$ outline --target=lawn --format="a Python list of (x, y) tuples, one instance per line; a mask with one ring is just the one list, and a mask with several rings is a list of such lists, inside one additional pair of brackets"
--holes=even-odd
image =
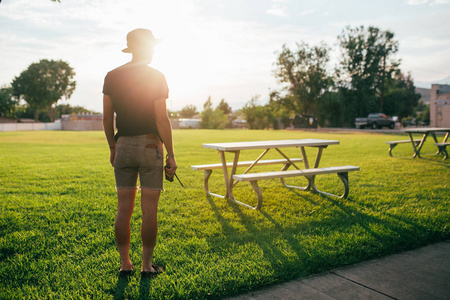
[[(174, 137), (179, 168), (177, 173), (184, 184), (184, 189), (175, 181), (166, 185), (160, 201), (158, 238), (154, 262), (165, 267), (165, 273), (151, 280), (141, 280), (139, 272), (128, 280), (118, 279), (119, 257), (116, 249), (113, 228), (116, 206), (113, 171), (109, 163), (109, 150), (102, 132), (0, 132), (0, 299), (214, 299), (227, 297), (346, 265), (411, 249), (450, 238), (450, 160), (425, 155), (424, 159), (406, 158), (413, 153), (410, 145), (398, 145), (394, 153), (405, 157), (389, 158), (387, 141), (407, 138), (400, 135), (376, 133), (323, 133), (303, 131), (191, 130), (175, 130)], [(203, 173), (190, 170), (190, 165), (221, 161), (216, 151), (201, 148), (201, 143), (216, 142), (299, 138), (340, 139), (340, 145), (331, 146), (324, 150), (321, 166), (356, 165), (362, 170), (349, 173), (350, 193), (347, 200), (284, 188), (276, 179), (260, 182), (264, 198), (262, 211), (255, 211), (223, 199), (207, 197), (203, 189)], [(141, 263), (139, 194), (132, 222), (131, 258), (137, 269)], [(335, 174), (316, 178), (319, 189), (341, 193), (334, 185), (340, 181)], [(247, 182), (236, 189), (235, 198), (256, 202), (256, 196)], [(211, 191), (224, 193), (221, 171), (214, 171), (210, 181)], [(241, 153), (242, 160), (255, 158), (256, 151)], [(289, 149), (290, 156), (300, 157), (300, 150)], [(423, 151), (430, 153), (435, 150), (429, 141)], [(266, 158), (279, 158), (275, 151)], [(291, 183), (303, 179), (290, 179)]]

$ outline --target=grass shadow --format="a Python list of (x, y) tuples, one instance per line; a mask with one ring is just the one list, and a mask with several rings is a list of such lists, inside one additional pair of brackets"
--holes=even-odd
[(141, 276), (139, 287), (139, 295), (138, 299), (150, 299), (150, 284), (153, 278), (151, 277)]
[(443, 159), (443, 155), (438, 155), (440, 156), (428, 157), (421, 157), (421, 159), (426, 161), (430, 163), (434, 163), (436, 165), (450, 169), (450, 160), (449, 158), (445, 159), (447, 160)]
[[(394, 214), (384, 211), (378, 210), (371, 205), (370, 211), (379, 214), (379, 217), (361, 212), (365, 209), (361, 205), (350, 197), (346, 199), (342, 199), (331, 197), (324, 195), (320, 195), (323, 199), (328, 201), (342, 212), (340, 219), (346, 218), (345, 223), (352, 224), (357, 224), (366, 230), (376, 241), (380, 242), (377, 255), (373, 257), (361, 257), (362, 261), (372, 258), (391, 254), (425, 245), (423, 241), (421, 242), (418, 233), (427, 231), (427, 227), (403, 215)], [(381, 233), (376, 232), (373, 228), (374, 225), (381, 226), (385, 230), (389, 230), (390, 234), (385, 232)], [(389, 235), (396, 238), (391, 240), (387, 239)], [(344, 203), (353, 203), (353, 206)]]
[[(287, 276), (291, 278), (295, 278), (301, 275), (306, 275), (304, 271), (299, 268), (292, 268), (292, 270), (287, 270), (291, 264), (287, 261), (292, 258), (287, 257), (281, 250), (274, 246), (274, 239), (279, 237), (279, 234), (274, 235), (271, 231), (264, 227), (255, 226), (257, 217), (253, 217), (243, 212), (242, 209), (249, 210), (249, 208), (243, 207), (227, 199), (228, 204), (239, 219), (239, 222), (245, 227), (247, 234), (243, 234), (234, 228), (229, 220), (221, 214), (218, 208), (210, 195), (207, 195), (206, 197), (215, 215), (223, 230), (223, 235), (230, 244), (244, 244), (250, 242), (256, 244), (261, 250), (263, 255), (273, 270), (280, 270), (280, 272), (275, 271), (275, 278), (279, 278), (279, 276)], [(282, 226), (278, 224), (278, 230), (285, 239), (289, 242), (290, 246), (294, 251), (299, 261), (307, 257), (307, 253), (303, 251), (298, 243), (293, 236), (283, 234), (283, 230)], [(212, 245), (216, 242), (214, 238), (208, 240)], [(256, 213), (260, 213), (268, 215), (263, 212), (257, 210)]]
[(125, 291), (128, 286), (130, 281), (130, 277), (128, 276), (123, 276), (119, 275), (114, 294), (114, 300), (118, 300), (125, 299)]

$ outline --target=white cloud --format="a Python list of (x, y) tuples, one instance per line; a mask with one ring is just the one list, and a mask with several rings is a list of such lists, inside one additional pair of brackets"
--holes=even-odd
[(285, 18), (288, 17), (288, 16), (285, 11), (285, 10), (281, 8), (281, 7), (277, 5), (273, 5), (270, 9), (266, 10), (266, 13), (272, 15)]
[(310, 15), (316, 12), (316, 10), (314, 9), (310, 9), (302, 11), (299, 15), (302, 16)]
[(410, 5), (419, 5), (424, 4), (429, 2), (429, 0), (409, 0), (406, 2)]
[(427, 0), (409, 0), (406, 2), (410, 5), (419, 5), (428, 3), (433, 4), (450, 4), (450, 0), (431, 0), (433, 1)]
[[(207, 97), (211, 95), (215, 106), (223, 97), (235, 109), (240, 108), (256, 94), (261, 94), (261, 102), (267, 101), (269, 88), (276, 88), (277, 84), (272, 72), (276, 58), (283, 44), (294, 48), (296, 42), (304, 41), (310, 45), (316, 45), (323, 40), (331, 47), (345, 26), (372, 25), (393, 31), (400, 42), (399, 58), (403, 60), (402, 69), (406, 72), (411, 70), (414, 77), (423, 81), (436, 80), (450, 69), (448, 52), (450, 48), (448, 10), (443, 4), (448, 4), (450, 0), (407, 0), (397, 3), (398, 8), (394, 14), (386, 13), (381, 5), (370, 6), (375, 11), (367, 13), (368, 4), (356, 6), (345, 0), (338, 5), (331, 1), (305, 1), (273, 0), (261, 11), (255, 8), (253, 18), (239, 17), (240, 14), (223, 9), (208, 11), (210, 5), (204, 5), (205, 1), (189, 0), (130, 0), (126, 2), (103, 0), (64, 1), (60, 4), (47, 0), (3, 0), (0, 9), (0, 85), (7, 84), (30, 64), (44, 58), (65, 60), (75, 69), (78, 86), (69, 103), (101, 111), (101, 90), (104, 76), (107, 71), (127, 61), (131, 57), (120, 52), (126, 43), (125, 36), (128, 31), (137, 27), (151, 28), (156, 36), (163, 39), (156, 52), (153, 66), (165, 74), (169, 84), (171, 110), (177, 110), (189, 103), (201, 109)], [(220, 5), (229, 3), (221, 0)], [(322, 16), (329, 11), (328, 17)]]

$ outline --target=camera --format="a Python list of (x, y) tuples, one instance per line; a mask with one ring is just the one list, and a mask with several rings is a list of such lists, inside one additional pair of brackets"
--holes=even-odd
[(173, 176), (169, 176), (168, 177), (167, 170), (171, 168), (171, 166), (170, 165), (166, 165), (165, 167), (164, 165), (165, 175), (165, 179), (170, 182), (173, 182), (175, 176), (176, 178), (182, 187), (184, 187), (183, 183), (182, 183), (175, 172)]
[(166, 165), (165, 167), (164, 165), (165, 175), (165, 179), (170, 182), (173, 182), (174, 178), (174, 176), (171, 176), (171, 177), (167, 174), (167, 170), (171, 168), (171, 166), (170, 165)]

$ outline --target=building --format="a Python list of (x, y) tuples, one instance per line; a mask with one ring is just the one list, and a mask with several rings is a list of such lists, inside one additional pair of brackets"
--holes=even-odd
[(430, 127), (450, 127), (450, 85), (433, 84), (431, 88), (430, 99)]

